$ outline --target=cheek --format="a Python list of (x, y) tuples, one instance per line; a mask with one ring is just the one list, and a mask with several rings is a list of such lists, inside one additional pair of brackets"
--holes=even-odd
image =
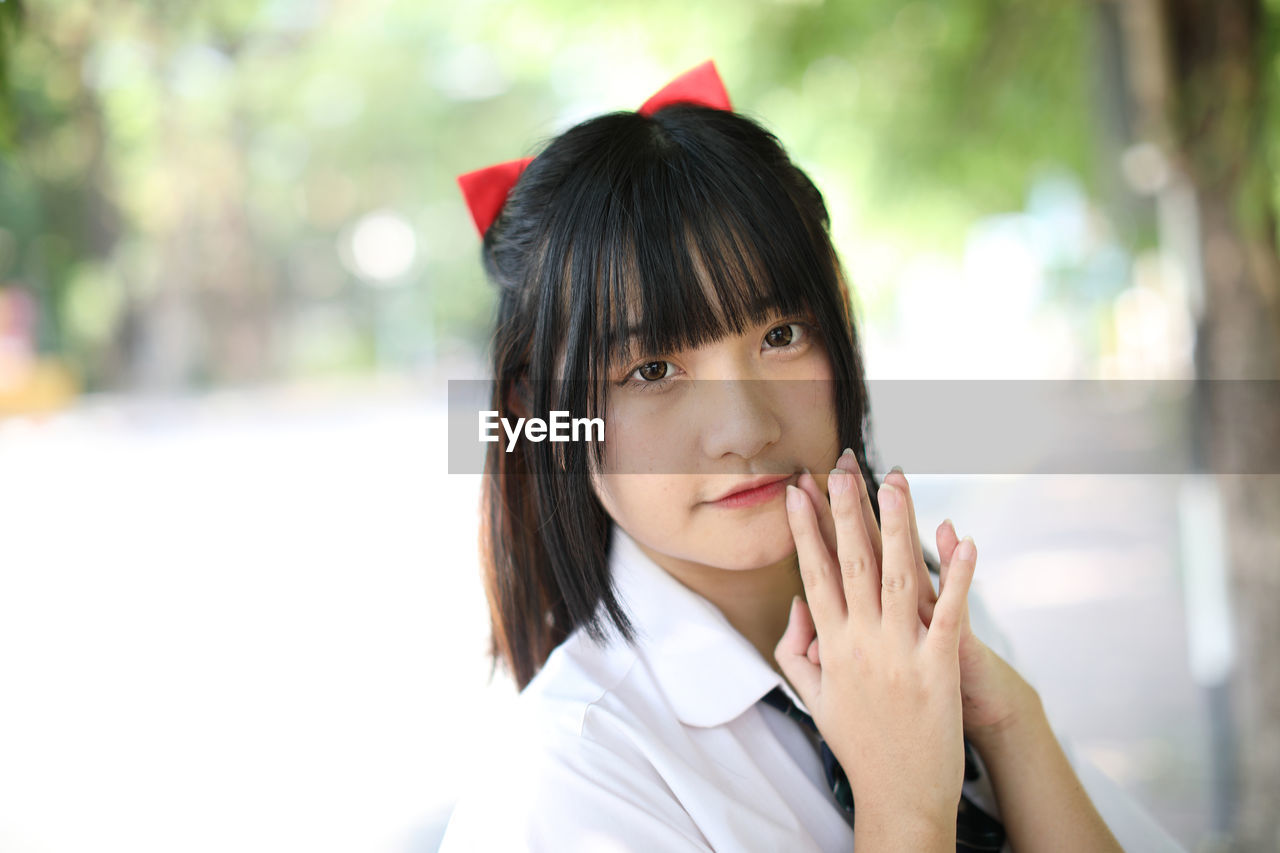
[(605, 421), (605, 474), (669, 474), (689, 471), (688, 453), (693, 432), (687, 420), (681, 420), (681, 407), (643, 401), (627, 401), (617, 405), (611, 405)]
[(603, 473), (592, 477), (596, 492), (607, 512), (620, 523), (642, 525), (668, 523), (691, 503), (689, 489), (696, 485), (680, 475), (680, 457), (671, 427), (662, 417), (628, 406), (611, 404), (606, 410)]
[(680, 478), (669, 475), (615, 474), (603, 477), (602, 489), (608, 500), (606, 506), (616, 509), (619, 514), (632, 516), (645, 515), (655, 516), (667, 513), (682, 500)]
[(829, 368), (824, 358), (822, 364), (823, 370), (817, 370), (805, 380), (785, 383), (777, 410), (783, 418), (783, 429), (788, 438), (788, 444), (805, 459), (808, 467), (821, 466), (823, 471), (832, 465), (840, 449), (839, 427), (836, 412), (836, 384), (830, 377)]

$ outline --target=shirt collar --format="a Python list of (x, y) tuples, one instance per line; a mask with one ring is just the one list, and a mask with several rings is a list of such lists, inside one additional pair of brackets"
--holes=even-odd
[(646, 663), (682, 723), (702, 727), (723, 725), (740, 715), (777, 685), (804, 711), (804, 705), (786, 683), (713, 603), (684, 585), (654, 562), (623, 529), (613, 524), (609, 560), (615, 591), (637, 630), (635, 648)]

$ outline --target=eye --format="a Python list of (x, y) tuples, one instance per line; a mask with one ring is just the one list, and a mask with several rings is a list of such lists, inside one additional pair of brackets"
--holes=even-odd
[(669, 373), (668, 369), (669, 362), (663, 361), (653, 361), (640, 366), (633, 372), (647, 382), (655, 382), (664, 379)]
[(639, 391), (660, 391), (666, 388), (674, 381), (672, 377), (679, 371), (671, 362), (663, 360), (655, 360), (642, 364), (628, 373), (619, 385)]
[(807, 332), (805, 324), (793, 322), (780, 325), (769, 330), (765, 336), (765, 342), (771, 348), (782, 349), (794, 346), (805, 339)]

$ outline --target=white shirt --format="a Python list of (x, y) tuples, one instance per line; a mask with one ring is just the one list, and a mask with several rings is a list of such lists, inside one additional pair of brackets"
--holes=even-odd
[[(517, 699), (510, 729), (496, 735), (457, 802), (439, 849), (443, 853), (466, 851), (852, 851), (853, 828), (827, 784), (819, 754), (805, 727), (758, 700), (777, 685), (804, 711), (803, 702), (713, 604), (678, 581), (650, 559), (624, 531), (614, 525), (610, 557), (615, 587), (640, 634), (633, 648), (612, 633), (608, 647), (599, 647), (579, 628), (557, 647)], [(1122, 845), (1131, 850), (1180, 850), (1172, 840), (1112, 783), (1095, 770), (1085, 773), (1068, 747), (1068, 753), (1094, 803)], [(1007, 661), (1008, 646), (971, 593), (971, 623), (976, 634)], [(966, 795), (990, 814), (999, 815), (984, 767), (980, 779), (963, 784)]]

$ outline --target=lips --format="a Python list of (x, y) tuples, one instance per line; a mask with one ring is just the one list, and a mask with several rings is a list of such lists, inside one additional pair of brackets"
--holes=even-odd
[(708, 502), (713, 503), (721, 501), (736, 495), (788, 480), (795, 475), (764, 475), (742, 481)]

